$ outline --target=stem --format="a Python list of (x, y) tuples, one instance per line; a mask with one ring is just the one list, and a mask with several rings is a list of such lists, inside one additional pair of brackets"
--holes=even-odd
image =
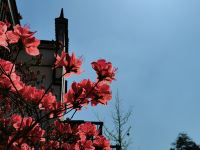
[(76, 109), (70, 119), (72, 119), (77, 111)]
[(17, 52), (17, 54), (15, 58), (11, 69), (9, 74), (11, 74), (13, 69), (15, 65), (15, 61), (16, 61), (20, 51), (19, 49)]

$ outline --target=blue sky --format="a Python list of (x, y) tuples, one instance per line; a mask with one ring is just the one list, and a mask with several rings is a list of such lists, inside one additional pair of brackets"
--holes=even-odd
[[(133, 128), (133, 142), (131, 150), (167, 150), (180, 132), (187, 132), (196, 142), (200, 143), (199, 131), (200, 127), (200, 111), (199, 107), (200, 103), (200, 38), (200, 1), (198, 0), (55, 0), (28, 0), (17, 0), (18, 9), (23, 17), (22, 24), (29, 24), (32, 30), (38, 31), (36, 36), (42, 39), (54, 39), (54, 18), (58, 16), (61, 8), (64, 8), (65, 17), (69, 18), (69, 29), (70, 51), (74, 51), (79, 56), (84, 56), (84, 67), (85, 72), (81, 78), (95, 78), (95, 74), (90, 67), (90, 62), (99, 58), (104, 58), (110, 61), (118, 68), (117, 81), (112, 84), (113, 95), (115, 95), (118, 88), (123, 102), (124, 110), (130, 106), (133, 106), (133, 115), (131, 121)], [(112, 101), (106, 108), (102, 106), (95, 109), (89, 108), (76, 116), (76, 119), (95, 120), (96, 118), (94, 114), (97, 113), (106, 121), (105, 123), (111, 126), (108, 115), (112, 107)], [(71, 80), (81, 80), (76, 77)]]

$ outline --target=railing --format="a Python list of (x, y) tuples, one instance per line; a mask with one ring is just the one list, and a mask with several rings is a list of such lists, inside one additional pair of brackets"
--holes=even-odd
[[(99, 130), (99, 134), (102, 135), (103, 123), (104, 122), (91, 121), (77, 120), (70, 120), (70, 123), (79, 125), (80, 124), (88, 122), (90, 122), (95, 125), (96, 125), (98, 130)], [(64, 122), (68, 122), (68, 120), (64, 120), (66, 121), (62, 121)]]
[(121, 146), (119, 145), (111, 145), (111, 149), (114, 150), (121, 150)]

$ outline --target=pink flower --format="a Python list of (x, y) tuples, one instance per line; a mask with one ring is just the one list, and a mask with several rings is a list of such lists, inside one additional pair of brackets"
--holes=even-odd
[(82, 141), (81, 140), (77, 141), (77, 142), (75, 146), (75, 150), (84, 150), (82, 149), (87, 150), (95, 150), (95, 146), (94, 148), (93, 144), (91, 140)]
[(89, 79), (83, 79), (80, 83), (79, 81), (79, 85), (86, 90), (88, 95), (87, 98), (89, 98), (89, 91), (90, 93), (94, 85), (94, 83)]
[(32, 56), (36, 56), (40, 54), (39, 51), (38, 47), (40, 43), (40, 40), (39, 40), (34, 37), (28, 37), (30, 38), (26, 38), (22, 39), (22, 41), (25, 47), (25, 51), (30, 55)]
[(46, 96), (43, 97), (41, 102), (42, 106), (43, 107), (47, 110), (53, 110), (55, 102), (56, 103), (57, 103), (56, 100), (55, 94), (54, 96), (51, 92), (48, 93), (44, 95)]
[[(24, 85), (20, 78), (20, 76), (18, 76), (15, 72), (15, 65), (8, 61), (1, 59), (0, 60), (0, 67), (2, 68), (4, 73), (0, 74), (0, 85), (5, 88), (11, 88), (11, 91), (21, 90), (22, 89)], [(10, 80), (9, 78), (10, 76)]]
[(79, 108), (80, 110), (82, 106), (86, 106), (88, 104), (88, 100), (86, 96), (86, 92), (85, 94), (86, 91), (83, 86), (83, 83), (85, 83), (85, 81), (83, 81), (79, 83), (73, 82), (70, 89), (69, 90), (64, 96), (64, 102), (70, 105), (68, 106), (71, 107), (72, 107), (79, 110)]
[(65, 60), (66, 54), (64, 51), (62, 51), (61, 56), (55, 54), (56, 57), (55, 68), (60, 67), (61, 67), (65, 66), (66, 62)]
[(18, 35), (19, 34), (14, 33), (16, 32), (11, 31), (7, 31), (6, 33), (7, 39), (9, 44), (13, 44), (18, 42), (20, 38)]
[(14, 114), (11, 116), (11, 120), (13, 127), (17, 130), (21, 130), (25, 127), (27, 127), (31, 126), (33, 122), (33, 118), (29, 117), (24, 117), (23, 119), (20, 115), (16, 114)]
[(5, 59), (0, 59), (0, 65), (7, 74), (9, 74), (11, 71), (12, 68), (12, 72), (15, 72), (15, 66), (12, 62), (4, 60)]
[(32, 36), (34, 36), (32, 35), (36, 32), (31, 32), (28, 26), (25, 26), (23, 27), (19, 25), (15, 25), (17, 26), (14, 26), (14, 32), (18, 34), (20, 37), (24, 38), (28, 38)]
[(8, 45), (6, 36), (7, 35), (3, 34), (1, 35), (0, 36), (0, 46), (4, 47), (4, 48), (8, 49)]
[(72, 130), (70, 124), (66, 123), (63, 123), (57, 120), (53, 122), (55, 123), (54, 124), (56, 128), (60, 133), (65, 134), (71, 134), (72, 132)]
[(19, 91), (22, 96), (26, 101), (33, 102), (37, 103), (42, 97), (45, 91), (43, 90), (38, 89), (35, 87), (29, 86), (25, 86)]
[(89, 122), (79, 125), (78, 129), (79, 131), (78, 132), (80, 136), (81, 140), (90, 140), (88, 139), (92, 140), (95, 136), (97, 136), (99, 132), (97, 130), (95, 125)]
[(56, 149), (54, 150), (59, 149), (59, 142), (55, 140), (56, 141), (50, 140), (52, 141), (47, 141), (49, 142), (45, 144), (45, 147), (48, 147), (43, 149), (45, 150), (50, 149), (48, 150), (52, 150)]
[(9, 84), (10, 82), (11, 91), (17, 92), (15, 91), (18, 90), (18, 91), (22, 89), (24, 85), (24, 84), (21, 80), (20, 76), (19, 76), (15, 73), (11, 73), (11, 75), (10, 76), (13, 83), (13, 85), (9, 79), (9, 82), (6, 83)]
[(11, 117), (12, 124), (15, 129), (18, 130), (20, 128), (22, 121), (22, 117), (21, 116), (17, 114), (13, 114)]
[(45, 141), (45, 137), (44, 139), (43, 137), (45, 133), (45, 129), (44, 131), (39, 125), (38, 123), (31, 131), (30, 133), (29, 131), (30, 140), (33, 142), (44, 142)]
[(16, 92), (16, 90), (20, 90), (22, 89), (24, 85), (22, 81), (21, 83), (20, 77), (15, 74), (16, 73), (11, 73), (10, 77), (12, 81), (12, 83), (10, 80), (7, 76), (3, 75), (0, 76), (0, 85), (4, 88), (11, 88), (11, 91)]
[(82, 63), (82, 58), (78, 58), (80, 59), (76, 58), (76, 57), (74, 53), (73, 52), (71, 56), (69, 55), (66, 56), (67, 65), (65, 66), (67, 74), (69, 72), (71, 72), (79, 75), (82, 71), (80, 70)]
[(97, 136), (94, 141), (93, 143), (96, 149), (97, 148), (104, 150), (111, 150), (109, 141), (103, 136)]
[(91, 104), (92, 106), (96, 106), (97, 104), (101, 104), (106, 105), (108, 101), (112, 99), (112, 92), (110, 90), (110, 86), (104, 83), (101, 83), (97, 85), (92, 93), (92, 97)]
[(65, 150), (74, 150), (74, 145), (72, 144), (66, 143), (64, 143), (60, 146)]
[(8, 27), (7, 24), (1, 21), (0, 22), (0, 35), (5, 34), (7, 30)]
[(38, 47), (40, 43), (40, 40), (37, 39), (32, 35), (36, 32), (32, 32), (28, 29), (30, 28), (26, 26), (23, 27), (19, 25), (15, 25), (17, 26), (14, 26), (14, 31), (15, 32), (7, 34), (12, 38), (10, 39), (9, 39), (11, 43), (14, 42), (16, 42), (18, 38), (17, 36), (19, 36), (22, 40), (23, 45), (24, 43), (25, 49), (26, 53), (32, 56), (36, 56), (39, 55), (39, 51)]
[(21, 37), (22, 43), (23, 43), (25, 47), (25, 51), (30, 55), (34, 56), (39, 55), (39, 51), (37, 47), (39, 46), (40, 42), (40, 40), (39, 40), (34, 37), (33, 36), (34, 32), (31, 32), (27, 26), (21, 27), (23, 26), (18, 25), (14, 26), (14, 31), (7, 31), (8, 26), (7, 25), (6, 23), (2, 22), (0, 22), (0, 46), (5, 47), (3, 48), (9, 49), (8, 47), (8, 43), (11, 44), (17, 43)]
[(27, 126), (27, 127), (31, 126), (34, 121), (33, 122), (33, 118), (29, 117), (25, 117), (24, 119), (23, 117), (23, 127)]
[(99, 77), (97, 77), (99, 81), (106, 81), (110, 83), (111, 82), (113, 81), (111, 80), (115, 80), (115, 74), (117, 69), (112, 66), (111, 62), (105, 62), (107, 61), (103, 59), (99, 59), (99, 60), (96, 61), (98, 62), (93, 62), (91, 63), (93, 68), (96, 72), (98, 76)]
[(79, 75), (82, 71), (81, 72), (82, 59), (80, 58), (76, 58), (75, 54), (73, 52), (71, 56), (67, 53), (67, 55), (64, 51), (63, 53), (62, 51), (61, 56), (57, 55), (56, 56), (55, 68), (60, 67), (65, 67), (65, 72), (66, 70), (65, 77), (69, 77), (70, 76), (73, 74), (77, 74)]
[[(28, 144), (24, 143), (22, 144), (21, 145), (21, 150), (31, 150), (31, 148)], [(33, 148), (32, 150), (34, 150)]]
[(7, 45), (8, 46), (6, 35), (7, 27), (6, 23), (5, 23), (1, 21), (0, 22), (0, 46), (4, 47), (4, 48), (8, 49)]

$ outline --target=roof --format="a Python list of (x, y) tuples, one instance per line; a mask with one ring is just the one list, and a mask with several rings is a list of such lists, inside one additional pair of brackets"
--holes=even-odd
[(57, 49), (56, 45), (56, 41), (52, 40), (51, 41), (49, 40), (42, 40), (39, 42), (41, 42), (39, 46), (39, 49), (43, 49), (52, 50), (56, 50)]

